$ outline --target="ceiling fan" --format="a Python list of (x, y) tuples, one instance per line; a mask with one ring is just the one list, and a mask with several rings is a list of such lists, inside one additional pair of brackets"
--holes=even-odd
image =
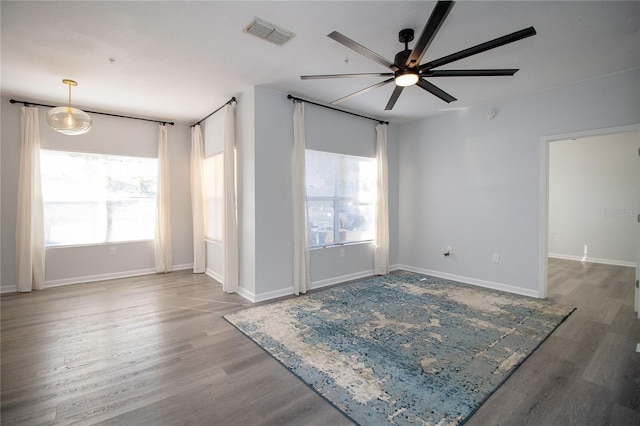
[(399, 32), (399, 41), (405, 45), (405, 49), (396, 54), (393, 63), (335, 30), (327, 36), (364, 56), (392, 70), (394, 72), (320, 75), (311, 75), (301, 76), (302, 80), (311, 79), (350, 78), (355, 77), (389, 77), (385, 80), (331, 102), (336, 104), (395, 81), (396, 86), (384, 110), (391, 110), (405, 87), (416, 85), (437, 97), (448, 103), (452, 102), (457, 99), (424, 78), (439, 77), (473, 77), (496, 76), (513, 76), (519, 69), (474, 69), (440, 70), (435, 69), (447, 64), (511, 43), (536, 34), (535, 28), (530, 27), (477, 45), (432, 61), (420, 64), (425, 53), (453, 6), (454, 1), (438, 1), (420, 36), (411, 51), (408, 47), (408, 43), (414, 39), (414, 29), (404, 29)]

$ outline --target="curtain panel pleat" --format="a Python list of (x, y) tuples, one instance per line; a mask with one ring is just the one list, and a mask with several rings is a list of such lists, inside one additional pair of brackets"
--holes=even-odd
[(377, 204), (376, 227), (376, 244), (374, 258), (374, 271), (375, 275), (387, 275), (389, 272), (389, 239), (388, 174), (387, 139), (387, 124), (380, 124), (376, 126), (376, 150), (377, 172)]
[(237, 292), (239, 283), (239, 270), (238, 235), (236, 205), (235, 153), (235, 102), (225, 106), (224, 136), (223, 149), (224, 216), (223, 233), (224, 257), (223, 291), (229, 293), (233, 293)]
[(204, 145), (202, 131), (200, 125), (195, 125), (191, 130), (190, 180), (191, 184), (192, 221), (193, 225), (193, 254), (194, 258), (193, 269), (193, 273), (204, 273), (206, 266), (205, 219), (205, 211), (204, 178), (203, 172), (204, 162)]
[(168, 148), (168, 134), (166, 125), (159, 125), (158, 150), (158, 184), (156, 210), (157, 210), (155, 240), (154, 239), (155, 257), (155, 267), (157, 273), (164, 273), (172, 271), (172, 252), (170, 210), (170, 166)]
[(310, 284), (309, 256), (307, 227), (308, 219), (305, 174), (305, 129), (304, 102), (295, 102), (293, 121), (294, 140), (292, 166), (293, 232), (293, 290), (295, 295), (306, 292)]
[(44, 288), (45, 249), (43, 205), (41, 183), (40, 156), (40, 143), (38, 109), (34, 107), (21, 107), (21, 147), (18, 192), (16, 235), (16, 244), (17, 292), (29, 292), (34, 289), (39, 290)]

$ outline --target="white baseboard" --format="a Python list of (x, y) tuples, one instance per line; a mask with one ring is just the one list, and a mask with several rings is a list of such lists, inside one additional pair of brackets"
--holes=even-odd
[(256, 299), (254, 293), (247, 290), (245, 288), (239, 287), (237, 293), (239, 295), (245, 299), (252, 303), (256, 303)]
[(561, 254), (553, 253), (548, 253), (548, 257), (557, 259), (577, 261), (610, 265), (618, 266), (631, 267), (636, 268), (636, 262), (623, 261), (617, 260), (594, 258), (588, 257), (584, 260), (583, 256), (578, 256)]
[(206, 268), (205, 270), (205, 274), (210, 277), (222, 284), (223, 282), (223, 276), (209, 268)]
[(2, 285), (4, 286), (0, 287), (0, 293), (13, 293), (17, 292), (17, 286), (15, 285)]
[[(45, 288), (51, 288), (61, 286), (109, 280), (155, 274), (156, 272), (155, 268), (144, 268), (146, 269), (123, 271), (111, 273), (77, 277), (73, 277), (55, 280), (45, 280), (44, 284)], [(172, 270), (173, 271), (185, 270), (194, 268), (192, 263), (188, 264), (173, 265)], [(16, 284), (11, 286), (3, 286), (0, 290), (1, 293), (17, 292), (17, 288)]]
[(525, 289), (502, 283), (489, 281), (437, 271), (430, 270), (404, 265), (399, 265), (399, 269), (417, 273), (460, 282), (486, 288), (532, 297), (539, 298), (539, 292), (536, 290)]
[(256, 303), (275, 299), (287, 296), (293, 295), (293, 288), (286, 288), (263, 293), (257, 295), (254, 293), (249, 291), (243, 287), (239, 287), (237, 293), (238, 294), (247, 300), (252, 303)]
[(55, 287), (74, 284), (93, 282), (138, 276), (147, 275), (156, 273), (155, 268), (147, 268), (145, 269), (126, 271), (111, 273), (77, 277), (73, 277), (55, 280), (45, 280), (45, 288)]
[[(354, 280), (369, 277), (374, 275), (373, 269), (349, 274), (316, 281), (310, 283), (309, 290), (313, 290)], [(269, 292), (261, 293), (257, 295), (240, 287), (237, 293), (246, 299), (254, 303), (261, 302), (291, 295), (293, 294), (293, 288), (289, 287)], [(390, 265), (390, 271), (400, 269), (400, 265), (394, 264), (396, 265)]]
[(193, 263), (189, 263), (185, 264), (173, 265), (172, 270), (173, 271), (185, 270), (189, 269), (193, 269)]
[(375, 274), (372, 268), (371, 270), (363, 271), (359, 272), (331, 278), (317, 281), (310, 283), (310, 287), (309, 289), (313, 290), (354, 280), (372, 276)]

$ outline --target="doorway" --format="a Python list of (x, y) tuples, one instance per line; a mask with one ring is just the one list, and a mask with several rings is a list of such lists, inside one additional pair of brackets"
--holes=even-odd
[[(541, 195), (540, 280), (539, 291), (540, 297), (547, 297), (548, 273), (548, 258), (555, 258), (631, 267), (640, 266), (640, 231), (636, 221), (639, 205), (640, 160), (638, 154), (640, 143), (640, 124), (550, 136), (541, 138)], [(636, 288), (636, 312), (640, 301)], [(636, 268), (636, 280), (639, 274)]]

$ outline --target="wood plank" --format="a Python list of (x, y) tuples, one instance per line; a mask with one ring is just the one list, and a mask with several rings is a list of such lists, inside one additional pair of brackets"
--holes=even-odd
[[(3, 425), (72, 424), (221, 424), (336, 425), (351, 424), (348, 419), (222, 318), (223, 314), (252, 305), (239, 296), (222, 293), (221, 285), (203, 274), (176, 272), (54, 288), (28, 294), (8, 294), (0, 296), (1, 352), (0, 413)], [(469, 425), (504, 424), (640, 424), (640, 355), (634, 351), (640, 339), (640, 321), (636, 318), (629, 300), (635, 278), (633, 268), (549, 259), (549, 300), (579, 308), (486, 402), (469, 421)]]

